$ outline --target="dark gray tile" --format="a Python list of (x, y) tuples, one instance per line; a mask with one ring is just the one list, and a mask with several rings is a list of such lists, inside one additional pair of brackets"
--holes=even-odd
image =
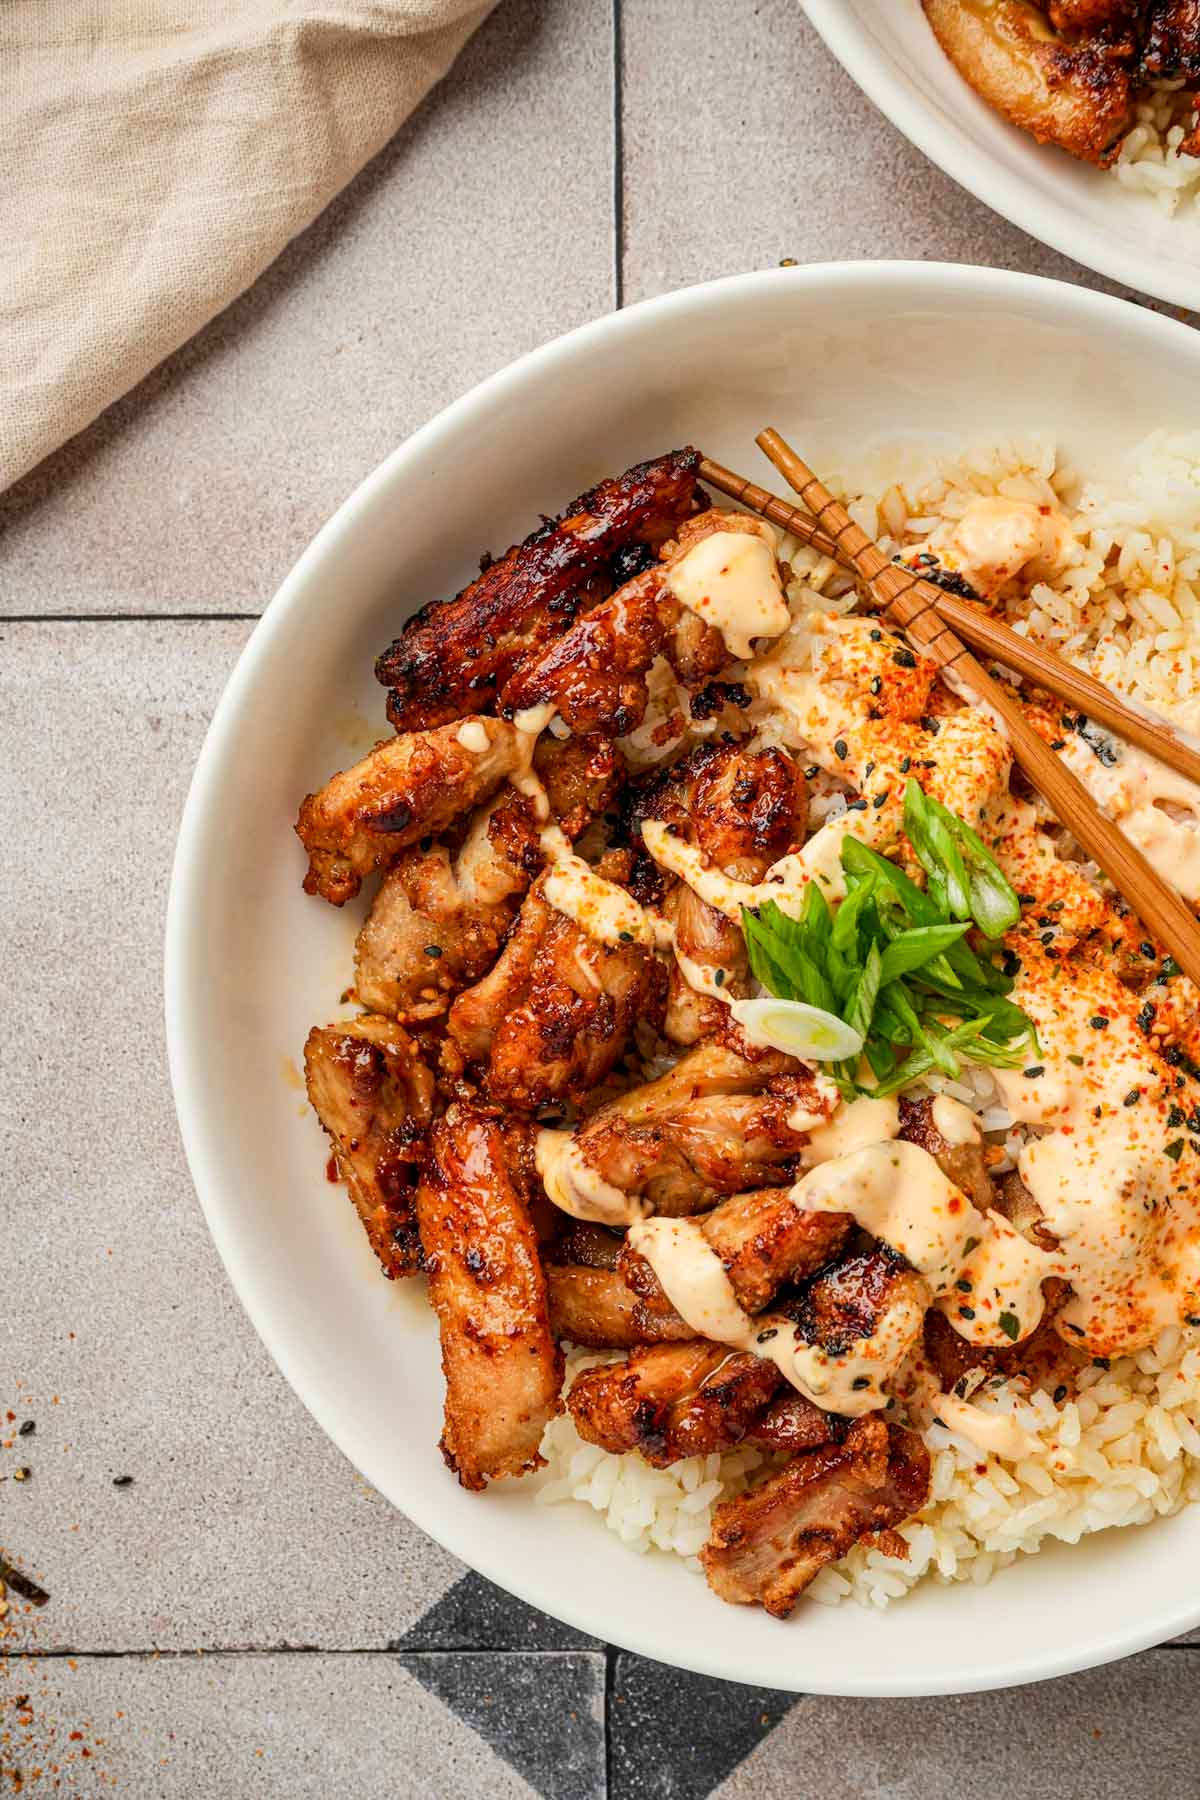
[(455, 1584), (390, 1647), (399, 1651), (506, 1650), (522, 1651), (603, 1650), (602, 1642), (550, 1618), (472, 1571)]
[(606, 1661), (602, 1654), (579, 1652), (519, 1653), (425, 1653), (400, 1657), (403, 1667), (465, 1722), (545, 1800), (603, 1800), (605, 1788), (604, 1694)]
[(609, 1800), (702, 1800), (720, 1786), (727, 1776), (762, 1744), (797, 1703), (795, 1694), (714, 1680), (621, 1652), (617, 1657), (609, 1705), (611, 1783)]

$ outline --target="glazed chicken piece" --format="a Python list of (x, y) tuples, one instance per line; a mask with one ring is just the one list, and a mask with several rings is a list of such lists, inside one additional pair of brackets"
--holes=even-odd
[[(767, 1188), (736, 1195), (720, 1203), (700, 1221), (700, 1230), (709, 1247), (720, 1257), (737, 1300), (747, 1313), (756, 1313), (769, 1304), (783, 1283), (805, 1277), (832, 1261), (842, 1251), (853, 1224), (846, 1214), (804, 1211), (793, 1202), (790, 1188)], [(621, 1251), (617, 1265), (630, 1287), (653, 1309), (670, 1308), (655, 1273), (645, 1258), (626, 1243)]]
[(376, 662), (376, 678), (392, 689), (387, 713), (398, 731), (425, 728), (487, 709), (521, 662), (567, 630), (580, 607), (600, 597), (587, 587), (616, 553), (630, 546), (659, 543), (669, 537), (694, 506), (699, 454), (687, 447), (638, 465), (582, 494), (559, 519), (548, 521), (491, 565), (455, 599), (423, 606)]
[[(639, 848), (641, 821), (654, 818), (696, 844), (708, 861), (739, 881), (759, 882), (769, 867), (803, 839), (808, 813), (808, 783), (791, 757), (778, 748), (751, 749), (730, 738), (701, 745), (630, 794), (626, 809), (629, 838)], [(749, 968), (740, 927), (678, 881), (667, 892), (661, 909), (674, 928), (677, 955), (719, 980), (724, 991), (737, 999), (749, 994)], [(674, 1043), (689, 1045), (724, 1029), (727, 1016), (723, 1003), (691, 986), (677, 961), (670, 968), (665, 1036)]]
[(837, 1103), (837, 1091), (803, 1065), (774, 1051), (743, 1053), (731, 1045), (709, 1041), (688, 1052), (667, 1074), (612, 1100), (592, 1114), (574, 1135), (580, 1161), (600, 1178), (629, 1195), (645, 1196), (653, 1211), (676, 1216), (708, 1211), (720, 1197), (753, 1187), (775, 1185), (791, 1176), (812, 1124), (830, 1116)]
[(1060, 1399), (1074, 1393), (1078, 1372), (1090, 1363), (1090, 1356), (1064, 1340), (1054, 1325), (1054, 1318), (1069, 1296), (1069, 1285), (1053, 1277), (1044, 1286), (1046, 1313), (1030, 1337), (1002, 1351), (970, 1344), (959, 1335), (942, 1312), (934, 1307), (926, 1314), (923, 1337), (924, 1357), (935, 1373), (944, 1393), (964, 1393), (959, 1384), (978, 1371), (1027, 1381), (1031, 1389), (1042, 1389)]
[(403, 850), (425, 836), (434, 836), (493, 792), (522, 762), (520, 735), (502, 720), (482, 719), (384, 740), (351, 769), (335, 774), (320, 792), (309, 794), (302, 803), (295, 829), (310, 858), (303, 888), (339, 906), (358, 893), (364, 876), (395, 861)]
[(751, 1354), (735, 1352), (703, 1340), (635, 1349), (625, 1361), (585, 1370), (574, 1380), (566, 1401), (579, 1436), (615, 1455), (637, 1450), (650, 1465), (663, 1468), (683, 1458), (726, 1450), (738, 1444), (778, 1390), (784, 1380), (773, 1364)]
[(1143, 37), (1141, 64), (1143, 73), (1154, 80), (1180, 77), (1189, 84), (1200, 83), (1200, 0), (1153, 0), (1148, 8)]
[[(544, 864), (532, 804), (513, 789), (506, 789), (476, 814), (456, 851), (444, 844), (407, 850), (387, 873), (356, 942), (356, 991), (361, 1004), (411, 1021), (444, 1013), (455, 994), (490, 970), (518, 911), (520, 899)], [(551, 809), (569, 838), (576, 838), (615, 800), (621, 781), (620, 759), (610, 743), (599, 737), (558, 740), (547, 734), (537, 741), (533, 767), (545, 786)]]
[[(1122, 138), (1134, 121), (1135, 89), (1131, 61), (1135, 46), (1132, 34), (1119, 30), (1072, 40), (1057, 37), (1046, 15), (1027, 0), (995, 0), (988, 6), (969, 0), (922, 0), (926, 16), (944, 52), (974, 89), (999, 112), (1042, 142), (1055, 143), (1079, 159), (1105, 168), (1115, 159)], [(1081, 14), (1081, 6), (1069, 7), (1065, 0), (1059, 11)]]
[(670, 1308), (653, 1308), (639, 1299), (616, 1270), (547, 1262), (545, 1266), (552, 1329), (556, 1338), (595, 1349), (628, 1349), (641, 1345), (677, 1342), (694, 1338), (693, 1330)]
[(434, 1080), (411, 1038), (389, 1018), (364, 1017), (311, 1030), (305, 1045), (304, 1060), (308, 1097), (331, 1141), (338, 1178), (347, 1186), (370, 1243), (390, 1279), (416, 1272), (422, 1263), (413, 1205), (415, 1182), (432, 1114)]
[[(785, 1385), (785, 1375), (767, 1358), (698, 1340), (693, 1343), (634, 1351), (626, 1361), (586, 1371), (572, 1386), (567, 1403), (581, 1437), (617, 1454), (636, 1449), (659, 1467), (683, 1456), (726, 1450), (756, 1431), (768, 1405)], [(883, 1248), (839, 1263), (812, 1276), (781, 1312), (797, 1322), (802, 1340), (836, 1357), (856, 1340), (870, 1338), (891, 1320), (903, 1317), (909, 1328), (907, 1341), (894, 1349), (897, 1364), (919, 1336), (928, 1295), (926, 1284), (898, 1257)], [(779, 1414), (763, 1428), (769, 1434), (813, 1437), (813, 1427), (795, 1408), (789, 1421)]]
[(663, 547), (663, 561), (576, 620), (566, 634), (524, 665), (501, 692), (500, 711), (508, 719), (528, 707), (551, 703), (573, 731), (599, 730), (624, 736), (641, 724), (648, 701), (647, 677), (656, 656), (664, 655), (685, 688), (700, 688), (732, 658), (721, 632), (680, 603), (667, 582), (668, 571), (702, 538), (721, 531), (745, 533), (748, 524), (744, 515), (711, 509), (683, 522), (676, 538)]
[(650, 1309), (632, 1292), (616, 1268), (624, 1235), (589, 1222), (571, 1219), (544, 1252), (552, 1327), (556, 1337), (592, 1348), (630, 1348), (642, 1344), (683, 1341), (695, 1336), (690, 1327), (669, 1308)]
[(438, 1121), (431, 1134), (431, 1151), (417, 1191), (416, 1207), (432, 1303), (438, 1315), (446, 1389), (442, 1454), (465, 1488), (481, 1490), (488, 1480), (524, 1473), (540, 1465), (539, 1444), (545, 1425), (559, 1410), (563, 1360), (551, 1334), (546, 1286), (525, 1186), (520, 1136), (478, 1110), (455, 1106)]
[(486, 1065), (485, 1086), (492, 1101), (527, 1112), (550, 1102), (581, 1098), (609, 1074), (625, 1050), (638, 1020), (661, 1018), (665, 987), (663, 969), (650, 950), (634, 942), (609, 945), (589, 937), (576, 923), (547, 904), (540, 879), (524, 902), (515, 930), (490, 974), (456, 999), (449, 1016), (449, 1035), (469, 1064)]
[(850, 1429), (851, 1421), (838, 1414), (825, 1411), (799, 1392), (787, 1389), (775, 1398), (746, 1434), (745, 1441), (763, 1449), (794, 1452), (812, 1449), (827, 1443), (841, 1443)]
[(899, 1137), (924, 1149), (936, 1162), (948, 1179), (964, 1192), (980, 1212), (985, 1212), (995, 1204), (994, 1187), (986, 1166), (984, 1146), (981, 1140), (964, 1143), (952, 1143), (943, 1136), (934, 1123), (934, 1101), (930, 1099), (912, 1101), (902, 1097), (899, 1102), (900, 1118)]
[(854, 1420), (841, 1443), (830, 1443), (796, 1456), (782, 1471), (715, 1509), (711, 1536), (700, 1557), (710, 1586), (722, 1598), (732, 1603), (759, 1604), (775, 1617), (786, 1618), (820, 1569), (847, 1554), (864, 1536), (894, 1528), (922, 1508), (929, 1494), (930, 1461), (919, 1436), (873, 1414)]

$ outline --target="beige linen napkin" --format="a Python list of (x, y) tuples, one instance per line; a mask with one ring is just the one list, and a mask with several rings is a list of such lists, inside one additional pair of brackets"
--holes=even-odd
[(0, 0), (0, 490), (79, 430), (243, 291), (389, 137), (443, 73), (495, 0), (98, 0)]

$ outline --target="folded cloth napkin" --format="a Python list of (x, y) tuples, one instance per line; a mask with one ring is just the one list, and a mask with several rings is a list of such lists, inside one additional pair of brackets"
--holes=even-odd
[(442, 75), (493, 0), (19, 0), (0, 2), (0, 490), (85, 425), (241, 293), (389, 137)]

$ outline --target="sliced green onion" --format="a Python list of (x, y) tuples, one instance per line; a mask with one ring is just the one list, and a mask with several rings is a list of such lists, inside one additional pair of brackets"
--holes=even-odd
[(753, 1043), (769, 1046), (803, 1060), (833, 1062), (857, 1058), (863, 1050), (863, 1036), (835, 1013), (803, 1002), (774, 998), (761, 998), (734, 1002), (730, 1009), (732, 1016)]

